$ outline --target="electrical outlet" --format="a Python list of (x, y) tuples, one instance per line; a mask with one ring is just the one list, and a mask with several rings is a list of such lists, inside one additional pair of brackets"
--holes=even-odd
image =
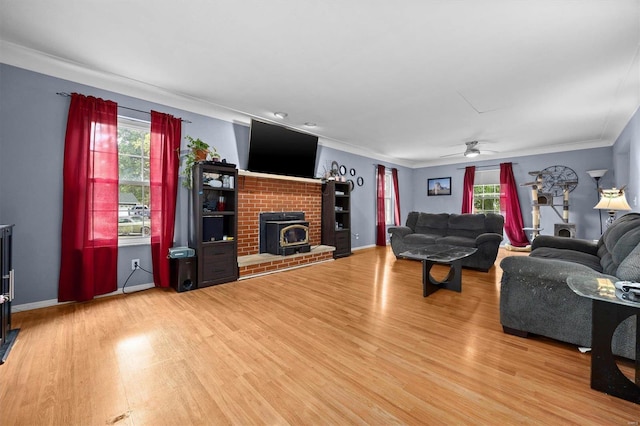
[(138, 269), (140, 266), (140, 259), (132, 259), (131, 262), (131, 269), (134, 270)]
[(359, 235), (357, 232), (355, 235), (355, 239), (358, 240), (359, 239)]

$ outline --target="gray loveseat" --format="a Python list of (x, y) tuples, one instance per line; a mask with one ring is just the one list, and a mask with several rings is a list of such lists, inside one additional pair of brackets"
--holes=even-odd
[(418, 248), (434, 244), (446, 244), (467, 247), (474, 247), (478, 249), (472, 256), (462, 259), (462, 267), (487, 271), (494, 265), (503, 235), (504, 218), (497, 214), (452, 214), (444, 213), (436, 214), (420, 212), (410, 212), (407, 218), (406, 226), (391, 227), (387, 230), (391, 235), (391, 246), (396, 257), (400, 257), (400, 253), (410, 249)]
[[(500, 300), (500, 319), (504, 332), (524, 337), (531, 333), (585, 347), (591, 347), (592, 311), (592, 300), (577, 295), (567, 286), (567, 276), (576, 275), (608, 278), (614, 282), (620, 280), (640, 281), (640, 213), (630, 213), (619, 218), (609, 227), (598, 241), (585, 240), (548, 236), (538, 236), (532, 243), (532, 250), (529, 256), (513, 256), (504, 258), (500, 265), (503, 271)], [(630, 317), (621, 324), (614, 335), (612, 345), (613, 353), (635, 360), (635, 317)]]

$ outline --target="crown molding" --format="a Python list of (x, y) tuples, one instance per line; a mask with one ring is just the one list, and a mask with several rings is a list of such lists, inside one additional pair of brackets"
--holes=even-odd
[(170, 91), (166, 89), (122, 76), (93, 69), (84, 64), (71, 61), (5, 41), (0, 41), (0, 62), (39, 73), (114, 92), (183, 110), (231, 122), (249, 125), (249, 116), (202, 99)]
[[(75, 62), (2, 40), (0, 40), (0, 62), (39, 73), (110, 91), (123, 94), (151, 102), (160, 104), (214, 118), (239, 124), (249, 126), (251, 118), (265, 120), (263, 118), (212, 103), (203, 99), (169, 91), (163, 88), (115, 74), (104, 72), (90, 67), (85, 64)], [(320, 145), (362, 156), (407, 167), (414, 167), (413, 163), (371, 152), (365, 149), (334, 140), (318, 135)], [(308, 129), (297, 129), (308, 133)]]

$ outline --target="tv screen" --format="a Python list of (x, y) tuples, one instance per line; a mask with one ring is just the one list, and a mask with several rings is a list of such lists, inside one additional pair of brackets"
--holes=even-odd
[(281, 126), (270, 124), (255, 120), (251, 120), (248, 166), (248, 171), (309, 178), (314, 178), (318, 137), (289, 129)]

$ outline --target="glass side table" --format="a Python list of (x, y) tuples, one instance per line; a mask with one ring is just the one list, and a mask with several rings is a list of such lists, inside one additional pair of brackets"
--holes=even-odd
[[(578, 295), (592, 299), (592, 342), (591, 365), (591, 388), (635, 403), (640, 404), (640, 330), (640, 303), (622, 300), (615, 296), (615, 285), (610, 279), (576, 275), (567, 278), (567, 284)], [(635, 315), (636, 330), (635, 383), (627, 378), (617, 367), (611, 347), (612, 337), (618, 325), (629, 317)]]

